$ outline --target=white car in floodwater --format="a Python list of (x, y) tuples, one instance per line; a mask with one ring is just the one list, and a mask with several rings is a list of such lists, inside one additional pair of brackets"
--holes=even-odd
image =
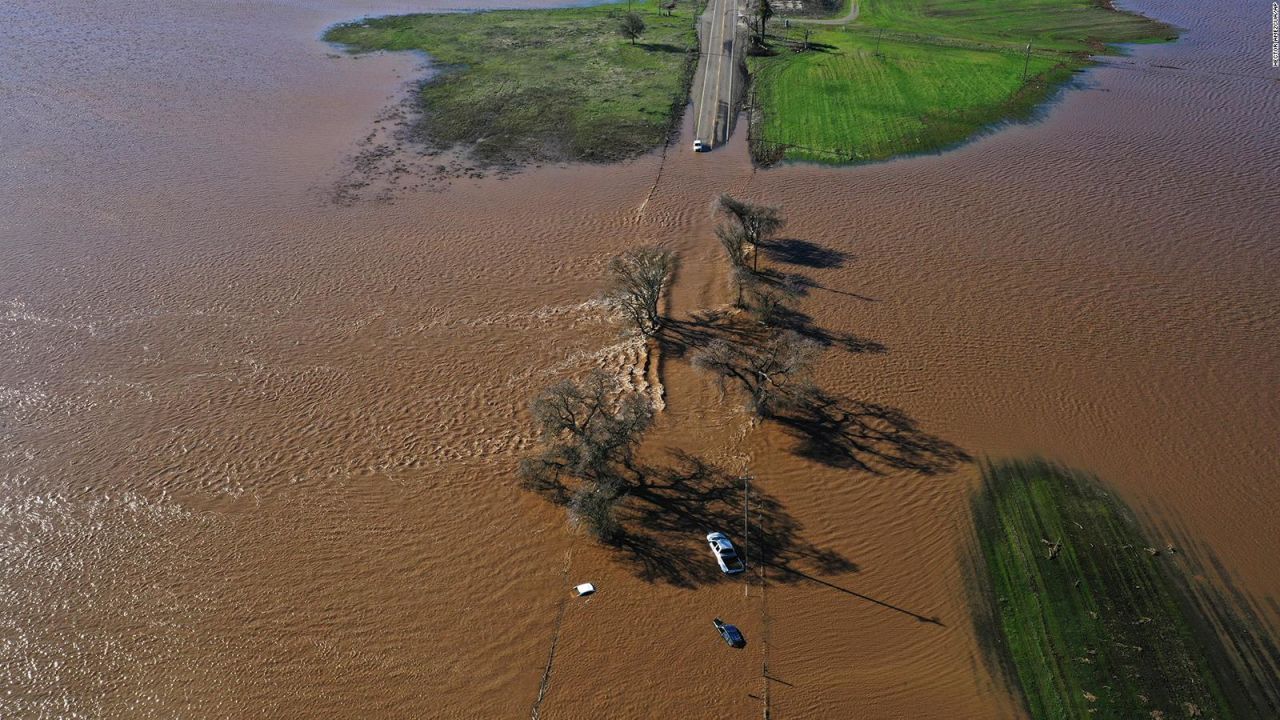
[(720, 567), (724, 573), (730, 575), (744, 572), (745, 566), (728, 537), (720, 532), (713, 532), (705, 536)]

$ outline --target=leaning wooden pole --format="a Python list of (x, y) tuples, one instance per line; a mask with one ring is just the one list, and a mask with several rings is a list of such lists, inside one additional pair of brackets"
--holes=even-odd
[[(750, 479), (750, 475), (744, 475), (743, 479), (744, 485), (744, 511), (743, 518), (744, 522), (743, 545), (743, 561), (744, 567), (749, 566), (749, 524), (748, 517), (749, 499)], [(749, 595), (749, 581), (744, 583), (744, 597)], [(743, 576), (749, 579), (750, 573), (748, 572)]]

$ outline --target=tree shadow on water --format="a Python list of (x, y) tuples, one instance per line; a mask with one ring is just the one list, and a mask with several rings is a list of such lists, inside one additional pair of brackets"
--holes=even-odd
[[(827, 329), (815, 323), (810, 315), (790, 306), (782, 305), (772, 310), (771, 324), (775, 327), (793, 331), (825, 347), (833, 347), (855, 354), (883, 354), (888, 352), (888, 348), (883, 344), (875, 340), (849, 333)], [(787, 283), (794, 288), (798, 288), (802, 294), (815, 285), (802, 276), (795, 275), (779, 277), (761, 273), (765, 282)]]
[[(825, 269), (842, 267), (855, 257), (844, 251), (801, 239), (789, 238), (773, 240), (761, 244), (761, 248), (765, 256), (773, 261), (794, 266), (816, 269)], [(868, 302), (877, 302), (876, 298), (857, 293), (826, 286), (805, 275), (796, 273), (786, 274), (772, 273), (780, 276), (789, 278), (793, 285), (802, 289), (806, 293), (812, 289), (822, 290), (827, 292)]]
[(811, 583), (912, 618), (919, 622), (942, 626), (941, 620), (825, 580), (821, 576), (859, 572), (859, 566), (838, 552), (816, 546), (802, 538), (801, 525), (773, 495), (752, 484), (746, 501), (748, 526), (744, 533), (744, 479), (683, 451), (669, 451), (670, 464), (643, 467), (645, 482), (630, 489), (625, 530), (613, 543), (619, 561), (632, 566), (638, 578), (688, 588), (715, 583), (739, 581), (740, 576), (723, 575), (706, 545), (705, 534), (718, 531), (730, 535), (753, 576), (759, 566), (769, 567), (768, 582), (772, 584)]
[[(720, 339), (742, 343), (757, 342), (765, 329), (761, 326), (751, 327), (725, 311), (706, 311), (692, 315), (688, 320), (673, 320), (668, 322), (658, 340), (665, 354), (670, 357), (683, 357), (689, 352), (708, 345), (713, 340)], [(834, 347), (856, 354), (882, 354), (888, 352), (888, 348), (878, 341), (849, 333), (827, 330), (814, 323), (809, 315), (788, 306), (779, 305), (773, 312), (772, 321), (775, 327), (792, 330), (824, 347)], [(764, 282), (777, 282), (777, 277), (764, 275)]]
[(944, 473), (972, 460), (971, 456), (957, 445), (924, 431), (902, 410), (881, 404), (838, 397), (815, 388), (792, 407), (777, 413), (771, 418), (781, 424), (797, 442), (795, 453), (831, 467), (856, 469), (877, 474), (893, 470), (929, 475)]
[[(719, 569), (706, 545), (705, 535), (718, 531), (730, 535), (750, 565), (759, 562), (786, 567), (798, 562), (820, 574), (857, 572), (856, 564), (834, 551), (815, 546), (801, 538), (801, 525), (774, 496), (753, 485), (749, 490), (747, 530), (744, 535), (744, 479), (683, 451), (669, 451), (670, 464), (643, 467), (644, 481), (629, 488), (623, 533), (614, 542), (621, 561), (633, 565), (637, 575), (646, 580), (687, 588), (729, 580)], [(802, 575), (788, 576), (792, 581), (802, 579)]]
[(760, 244), (765, 256), (773, 261), (817, 269), (842, 267), (850, 256), (843, 251), (800, 239), (789, 238), (773, 240)]
[[(880, 475), (896, 470), (925, 475), (943, 474), (972, 459), (962, 448), (921, 428), (916, 421), (900, 409), (878, 403), (841, 397), (802, 382), (791, 396), (777, 408), (762, 416), (781, 425), (796, 441), (795, 454), (832, 467), (860, 470)], [(686, 321), (672, 321), (660, 339), (666, 351), (677, 357), (694, 354), (717, 340), (747, 348), (758, 347), (770, 332), (791, 331), (824, 347), (838, 347), (850, 353), (879, 354), (888, 350), (876, 341), (826, 330), (814, 323), (808, 315), (788, 305), (779, 304), (771, 310), (769, 327), (744, 319), (744, 315), (723, 311), (712, 311), (696, 314)], [(777, 281), (775, 276), (766, 278), (767, 283)]]
[(749, 341), (754, 334), (748, 329), (742, 327), (734, 322), (729, 311), (721, 310), (705, 310), (693, 313), (688, 320), (669, 319), (657, 339), (665, 356), (678, 358), (705, 346), (717, 339), (728, 339), (741, 342)]

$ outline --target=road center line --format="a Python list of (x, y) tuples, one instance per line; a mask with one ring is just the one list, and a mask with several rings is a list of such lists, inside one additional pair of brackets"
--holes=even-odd
[(737, 28), (738, 0), (732, 0), (733, 6), (729, 14), (729, 44), (728, 59), (730, 64), (729, 71), (729, 91), (726, 108), (724, 131), (725, 140), (727, 143), (728, 131), (732, 121), (733, 103), (733, 93), (734, 77), (736, 73), (735, 60), (735, 49)]
[[(702, 120), (706, 104), (706, 92), (710, 75), (711, 57), (705, 50), (703, 54), (704, 62), (704, 80), (696, 115), (695, 139), (702, 139)], [(706, 42), (708, 48), (714, 46), (714, 33), (716, 25), (714, 21), (714, 11), (716, 0), (711, 0), (712, 17), (706, 24), (707, 37)]]
[(712, 116), (712, 143), (713, 147), (718, 144), (715, 134), (716, 126), (715, 119), (720, 114), (718, 113), (723, 72), (724, 49), (723, 46), (729, 18), (733, 14), (736, 9), (736, 0), (733, 0), (733, 6), (729, 13), (724, 13), (724, 17), (721, 23), (722, 27), (718, 53), (717, 54), (717, 70), (716, 75), (717, 79), (715, 95), (716, 106)]
[(716, 49), (715, 59), (715, 72), (716, 84), (711, 99), (711, 103), (707, 109), (707, 116), (711, 126), (708, 130), (713, 148), (717, 146), (716, 127), (716, 110), (718, 106), (721, 80), (721, 72), (724, 35), (722, 17), (727, 0), (720, 0), (716, 15), (713, 20), (719, 32), (714, 45)]

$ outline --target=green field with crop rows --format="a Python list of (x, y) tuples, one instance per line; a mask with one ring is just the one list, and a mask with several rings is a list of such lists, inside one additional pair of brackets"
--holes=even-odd
[(863, 0), (857, 20), (846, 27), (810, 26), (809, 49), (803, 49), (805, 26), (795, 22), (788, 29), (774, 19), (770, 33), (771, 54), (749, 58), (753, 85), (752, 150), (758, 160), (800, 159), (831, 163), (861, 162), (950, 147), (1003, 120), (1024, 118), (1074, 71), (1089, 65), (1089, 55), (1112, 51), (1112, 44), (1163, 40), (1174, 36), (1172, 28), (1152, 20), (1091, 3), (1069, 0)]

